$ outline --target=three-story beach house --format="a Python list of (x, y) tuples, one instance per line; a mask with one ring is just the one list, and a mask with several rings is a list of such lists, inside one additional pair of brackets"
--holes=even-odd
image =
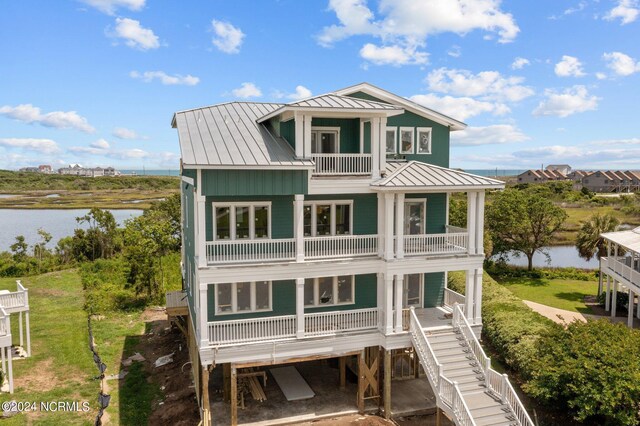
[[(425, 374), (440, 408), (458, 424), (531, 424), (506, 377), (493, 371), (477, 340), (481, 326), (484, 205), (485, 191), (504, 188), (502, 182), (449, 168), (450, 132), (465, 129), (465, 124), (372, 85), (366, 83), (287, 104), (246, 102), (233, 102), (176, 112), (171, 125), (178, 130), (181, 151), (184, 293), (168, 294), (168, 310), (186, 317), (194, 375), (203, 421), (210, 422), (210, 373), (222, 370), (223, 388), (232, 425), (238, 423), (239, 380), (264, 375), (264, 367), (329, 359), (336, 360), (336, 388), (345, 386), (345, 371), (354, 371), (358, 382), (352, 403), (361, 411), (375, 402), (385, 416), (391, 415), (391, 382), (397, 353), (415, 364), (415, 375)], [(448, 225), (448, 202), (451, 193), (467, 193), (467, 228)], [(447, 271), (467, 271), (466, 297), (446, 289)], [(271, 372), (286, 395), (287, 380), (280, 380)], [(292, 370), (290, 381), (305, 386)]]

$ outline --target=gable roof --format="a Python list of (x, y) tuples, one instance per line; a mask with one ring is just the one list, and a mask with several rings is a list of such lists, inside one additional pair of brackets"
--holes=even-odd
[(640, 254), (640, 227), (630, 230), (613, 232), (603, 233), (599, 235), (603, 238), (612, 242), (620, 245), (626, 249), (633, 251)]
[(405, 109), (443, 125), (449, 127), (451, 131), (462, 130), (468, 126), (461, 121), (455, 119), (431, 109), (405, 98), (392, 93), (369, 83), (364, 82), (341, 89), (334, 92), (335, 94), (345, 96), (358, 92), (364, 92), (383, 101), (386, 101), (401, 106)]
[(329, 93), (312, 97), (280, 106), (279, 108), (261, 117), (257, 120), (259, 123), (265, 121), (286, 111), (312, 110), (315, 111), (327, 109), (333, 111), (338, 110), (356, 112), (384, 112), (387, 116), (400, 114), (405, 111), (400, 107), (391, 104), (380, 102), (359, 99), (351, 97), (338, 95), (333, 93)]
[(258, 118), (279, 108), (283, 104), (246, 102), (232, 102), (217, 105), (176, 112), (172, 121), (172, 126), (178, 129), (182, 161), (184, 166), (280, 166), (286, 168), (306, 168), (313, 167), (313, 162), (309, 160), (296, 159), (294, 150), (282, 137), (278, 137), (271, 133), (267, 127), (256, 122)]
[(429, 192), (440, 192), (446, 190), (453, 190), (457, 191), (487, 189), (504, 189), (505, 183), (501, 181), (456, 170), (437, 166), (412, 160), (407, 162), (389, 161), (387, 165), (388, 177), (371, 184), (372, 189), (381, 191), (388, 190), (416, 191)]

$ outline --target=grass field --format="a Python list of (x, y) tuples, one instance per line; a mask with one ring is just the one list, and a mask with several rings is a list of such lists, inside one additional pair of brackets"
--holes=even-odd
[(556, 279), (508, 278), (498, 279), (498, 282), (503, 285), (520, 298), (560, 309), (583, 313), (591, 313), (591, 310), (583, 302), (585, 296), (591, 296), (596, 295), (598, 285), (597, 281), (591, 281), (560, 279)]
[[(84, 298), (80, 277), (74, 269), (22, 279), (23, 285), (29, 289), (32, 353), (32, 357), (14, 361), (15, 395), (0, 394), (0, 402), (12, 400), (41, 402), (64, 401), (89, 401), (91, 409), (87, 412), (63, 412), (47, 413), (39, 411), (18, 415), (2, 421), (3, 425), (21, 425), (34, 423), (52, 425), (68, 425), (93, 424), (98, 409), (97, 398), (101, 382), (94, 377), (99, 374), (88, 347), (87, 315), (83, 309)], [(131, 354), (145, 326), (141, 312), (127, 314), (117, 313), (93, 322), (93, 333), (97, 349), (107, 367), (106, 374), (119, 374), (121, 359)], [(107, 412), (112, 424), (146, 424), (146, 417), (150, 411), (151, 401), (159, 392), (159, 388), (146, 380), (146, 374), (140, 369), (132, 368), (125, 379), (127, 384), (135, 388), (136, 392), (128, 395), (126, 403), (121, 404), (118, 380), (109, 381), (109, 392), (112, 398)], [(15, 290), (15, 279), (0, 279), (0, 289)], [(18, 343), (17, 314), (11, 316), (14, 344)], [(120, 413), (122, 406), (126, 412)]]
[(135, 189), (117, 189), (113, 190), (105, 189), (90, 191), (62, 190), (44, 191), (25, 191), (13, 193), (11, 197), (0, 197), (0, 209), (73, 209), (95, 207), (106, 209), (145, 209), (150, 207), (152, 202), (163, 199), (172, 194), (180, 192), (178, 188), (170, 189), (141, 190)]

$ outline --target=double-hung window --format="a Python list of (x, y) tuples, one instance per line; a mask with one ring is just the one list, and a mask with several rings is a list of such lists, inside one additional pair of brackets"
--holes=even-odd
[(306, 202), (303, 209), (304, 229), (304, 236), (310, 236), (352, 235), (352, 223), (353, 205), (352, 201), (313, 201), (311, 202)]
[(304, 304), (308, 307), (315, 307), (337, 305), (354, 304), (354, 276), (337, 276), (335, 277), (330, 277), (310, 278), (305, 280), (304, 293)]
[(410, 127), (400, 127), (400, 153), (405, 154), (412, 154), (414, 151), (414, 128)]
[(270, 238), (270, 202), (257, 202), (253, 203), (240, 203), (236, 204), (222, 203), (213, 203), (214, 219), (214, 235), (216, 240), (235, 239), (255, 239)]
[(417, 131), (417, 154), (431, 154), (431, 149), (432, 129), (430, 128), (420, 127), (416, 129)]
[(397, 129), (396, 127), (387, 127), (386, 130), (385, 144), (386, 148), (386, 153), (389, 154), (395, 154), (396, 152)]
[(229, 314), (251, 312), (271, 311), (272, 307), (272, 290), (270, 281), (254, 281), (256, 282), (216, 283), (216, 314)]

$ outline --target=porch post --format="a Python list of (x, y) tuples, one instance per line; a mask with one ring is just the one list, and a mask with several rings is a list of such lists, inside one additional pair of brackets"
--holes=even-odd
[(387, 260), (393, 259), (394, 255), (394, 240), (393, 236), (394, 204), (394, 193), (384, 193), (385, 201), (385, 211), (384, 218), (385, 224), (384, 228), (385, 234), (385, 254), (384, 258)]
[(199, 291), (199, 306), (198, 317), (200, 325), (200, 338), (201, 346), (205, 346), (209, 345), (208, 313), (208, 302), (207, 298), (208, 286), (207, 284), (204, 289), (200, 288)]
[(377, 196), (377, 224), (378, 246), (378, 256), (382, 258), (385, 253), (385, 248), (384, 244), (385, 240), (385, 197), (384, 193), (378, 191)]
[(395, 215), (396, 233), (396, 258), (401, 260), (404, 256), (404, 205), (405, 193), (396, 193), (396, 211)]
[(615, 317), (617, 312), (617, 301), (618, 283), (616, 279), (614, 277), (613, 282), (613, 293), (612, 300), (611, 305), (612, 303), (611, 310), (611, 317)]
[(303, 135), (304, 141), (304, 148), (305, 158), (311, 158), (312, 150), (311, 143), (311, 139), (312, 115), (304, 115), (304, 131)]
[(394, 276), (391, 274), (384, 274), (384, 316), (384, 326), (385, 334), (389, 335), (393, 333), (393, 296)]
[(404, 278), (404, 274), (396, 274), (396, 283), (395, 306), (395, 333), (401, 333), (403, 329), (402, 320), (403, 296)]
[(477, 193), (472, 191), (467, 191), (467, 221), (468, 243), (468, 254), (475, 254), (476, 244), (476, 215), (477, 211), (476, 207), (477, 197)]
[(631, 288), (629, 288), (628, 293), (629, 300), (628, 305), (628, 324), (627, 324), (629, 328), (633, 328), (633, 321), (634, 307), (634, 303), (635, 295)]
[(380, 144), (380, 117), (373, 117), (371, 120), (371, 140), (372, 162), (372, 177), (374, 180), (380, 178), (380, 153), (381, 149)]
[(385, 171), (386, 167), (386, 135), (387, 117), (381, 117), (379, 127), (380, 135), (379, 140), (380, 138), (380, 143), (379, 168), (380, 172)]
[(481, 309), (482, 305), (483, 275), (483, 269), (478, 267), (475, 271), (475, 284), (474, 299), (475, 309), (474, 307), (475, 313), (475, 324), (482, 324)]
[(19, 323), (19, 337), (20, 347), (24, 348), (23, 337), (23, 315), (22, 311), (20, 312), (19, 313), (19, 319), (18, 317)]
[(483, 238), (484, 236), (484, 218), (485, 196), (485, 191), (480, 191), (477, 193), (476, 216), (476, 254), (484, 254)]
[(294, 194), (294, 233), (296, 241), (296, 262), (303, 262), (305, 257), (304, 236), (304, 194)]
[(611, 294), (611, 279), (609, 275), (607, 275), (606, 280), (606, 292), (605, 307), (605, 311), (609, 311), (610, 310)]
[(465, 305), (464, 309), (467, 319), (473, 320), (474, 316), (473, 308), (475, 299), (474, 298), (475, 274), (475, 269), (466, 270), (466, 275), (465, 298)]
[[(30, 324), (29, 311), (26, 311), (25, 314), (26, 337), (27, 345), (27, 356), (30, 357), (31, 355), (31, 349), (30, 328)], [(639, 313), (640, 311), (640, 304), (639, 306)]]
[(640, 319), (640, 294), (638, 294), (639, 300), (638, 298), (637, 309), (636, 317), (639, 319)]
[(304, 121), (303, 123), (304, 116), (300, 113), (294, 111), (295, 137), (295, 154), (297, 158), (306, 158), (304, 154)]
[(238, 421), (237, 415), (238, 413), (238, 404), (237, 373), (237, 369), (235, 364), (231, 364), (230, 371), (231, 369), (230, 375), (231, 381), (230, 386), (231, 410), (231, 426), (236, 426)]
[(382, 333), (384, 333), (384, 313), (385, 309), (384, 300), (385, 291), (384, 284), (384, 274), (379, 272), (380, 273), (376, 273), (376, 298), (377, 302), (378, 322), (378, 330)]
[(304, 290), (305, 278), (296, 278), (296, 338), (303, 338), (305, 334), (304, 305)]

